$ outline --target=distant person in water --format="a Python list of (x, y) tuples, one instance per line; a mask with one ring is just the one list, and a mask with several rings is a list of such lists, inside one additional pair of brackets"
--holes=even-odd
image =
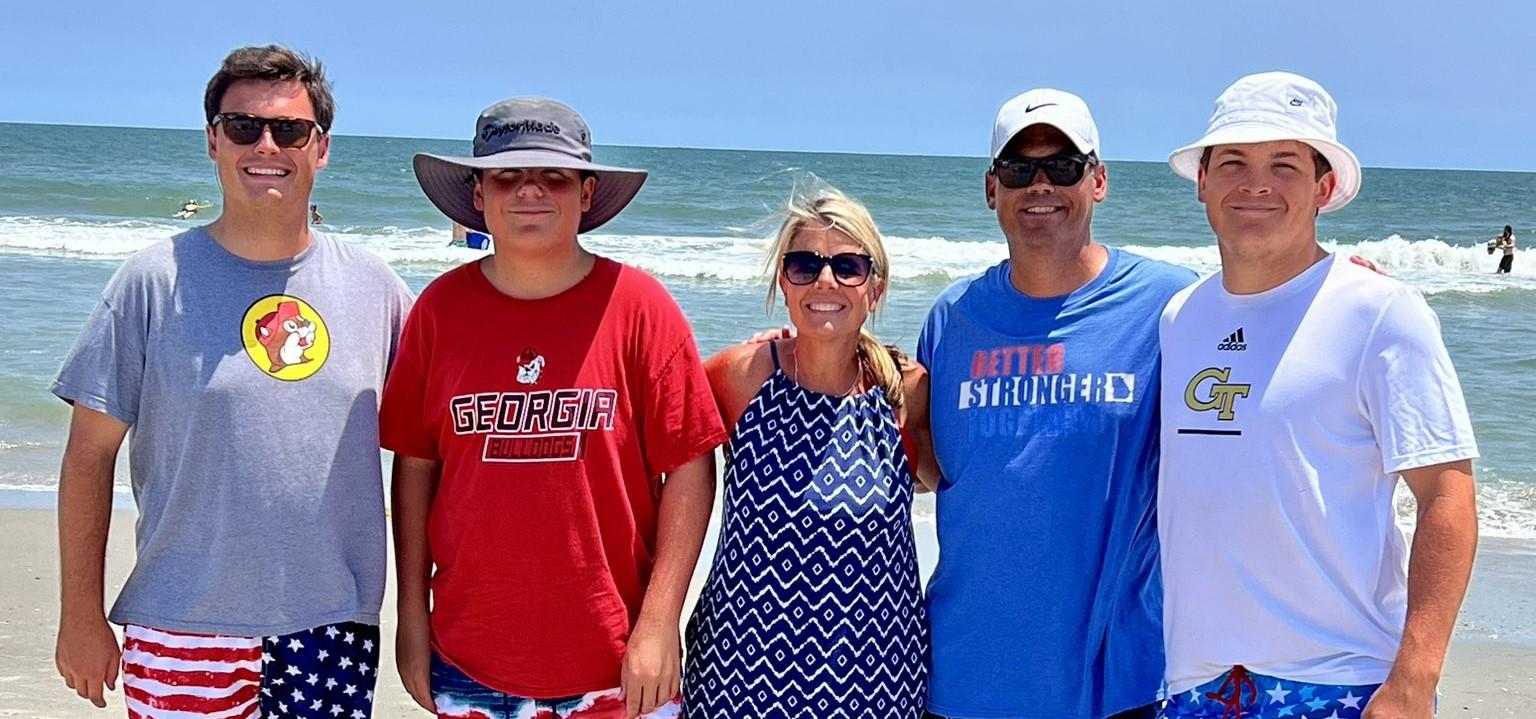
[(449, 245), (462, 244), (471, 249), (491, 249), (491, 242), (488, 234), (470, 230), (456, 221), (453, 225), (452, 240)]
[(310, 218), (311, 224), (318, 225), (324, 223), (324, 218), (318, 209), (318, 205), (314, 204), (310, 204)]
[(206, 204), (194, 199), (189, 199), (184, 202), (183, 207), (174, 216), (179, 219), (189, 219), (195, 215), (199, 210), (208, 208), (212, 206), (211, 204)]
[(1497, 250), (1502, 250), (1502, 256), (1495, 272), (1506, 274), (1512, 272), (1512, 264), (1515, 251), (1516, 240), (1511, 225), (1505, 225), (1502, 234), (1489, 241), (1487, 245), (1489, 254), (1494, 254)]

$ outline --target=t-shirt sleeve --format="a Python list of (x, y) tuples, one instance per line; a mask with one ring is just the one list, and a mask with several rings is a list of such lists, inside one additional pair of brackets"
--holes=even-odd
[[(52, 393), (65, 401), (107, 414), (129, 425), (136, 423), (146, 362), (145, 347), (146, 328), (143, 313), (131, 310), (135, 304), (110, 287), (94, 309), (51, 386)], [(114, 279), (113, 288), (122, 284)]]
[(1367, 341), (1360, 371), (1360, 399), (1375, 431), (1385, 471), (1389, 473), (1476, 457), (1478, 453), (1461, 385), (1441, 336), (1438, 318), (1419, 293), (1406, 288), (1387, 301)]
[(932, 359), (942, 331), (944, 316), (948, 307), (942, 306), (943, 298), (930, 310), (920, 330), (916, 348), (916, 361), (926, 368), (932, 368)]
[(418, 302), (406, 318), (395, 357), (386, 381), (380, 408), (380, 442), (382, 447), (396, 453), (418, 458), (440, 460), (437, 430), (440, 414), (427, 411), (426, 398), (431, 318), (422, 303)]
[(643, 451), (649, 474), (654, 477), (668, 473), (722, 444), (726, 438), (724, 426), (689, 324), (670, 297), (666, 296), (655, 313), (654, 341), (645, 341), (646, 362), (645, 382), (639, 391), (641, 398)]

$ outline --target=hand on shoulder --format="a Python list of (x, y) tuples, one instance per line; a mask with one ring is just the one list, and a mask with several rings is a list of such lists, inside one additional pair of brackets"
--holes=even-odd
[(734, 345), (726, 348), (705, 361), (704, 367), (719, 410), (728, 430), (733, 427), (761, 386), (774, 372), (771, 342)]

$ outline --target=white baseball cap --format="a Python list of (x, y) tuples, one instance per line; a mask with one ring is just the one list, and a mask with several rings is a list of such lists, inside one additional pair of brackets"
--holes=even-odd
[(1361, 187), (1362, 173), (1359, 161), (1349, 149), (1337, 141), (1337, 106), (1332, 97), (1317, 83), (1307, 78), (1287, 72), (1266, 72), (1242, 77), (1218, 96), (1206, 135), (1195, 143), (1174, 151), (1168, 160), (1175, 173), (1193, 181), (1198, 180), (1202, 151), (1211, 146), (1290, 140), (1304, 142), (1319, 151), (1329, 162), (1336, 176), (1336, 185), (1332, 195), (1318, 211), (1324, 213), (1340, 209), (1354, 199)]
[(1039, 88), (1027, 91), (1011, 99), (1002, 106), (996, 118), (991, 147), (991, 157), (996, 160), (1002, 151), (1017, 134), (1030, 126), (1040, 124), (1051, 126), (1065, 134), (1079, 152), (1099, 154), (1099, 134), (1087, 105), (1080, 97), (1064, 91), (1046, 88)]

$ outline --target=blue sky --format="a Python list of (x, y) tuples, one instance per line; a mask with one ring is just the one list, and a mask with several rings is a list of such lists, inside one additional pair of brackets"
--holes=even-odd
[(994, 111), (1011, 95), (1034, 86), (1053, 86), (1077, 92), (1093, 107), (1110, 160), (1157, 160), (1201, 133), (1217, 93), (1245, 73), (1282, 68), (1311, 76), (1331, 91), (1341, 106), (1341, 136), (1369, 166), (1536, 170), (1536, 3), (1469, 0), (1457, 3), (1204, 0), (1107, 3), (841, 1), (639, 2), (508, 0), (491, 3), (314, 2), (265, 3), (63, 2), (11, 3), (0, 47), (0, 121), (199, 128), (202, 87), (229, 48), (278, 41), (315, 54), (328, 65), (336, 89), (338, 134), (467, 138), (479, 109), (505, 96), (546, 95), (568, 101), (587, 117), (597, 143), (912, 154), (985, 155)]

